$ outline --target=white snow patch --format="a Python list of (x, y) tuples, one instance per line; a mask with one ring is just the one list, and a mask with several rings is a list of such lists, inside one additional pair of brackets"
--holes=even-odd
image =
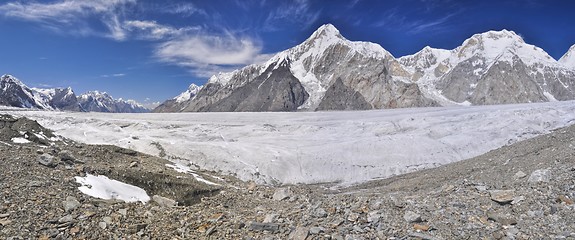
[(126, 202), (140, 202), (144, 203), (149, 202), (150, 198), (144, 190), (138, 187), (115, 180), (114, 180), (102, 175), (96, 176), (87, 173), (86, 177), (81, 177), (79, 176), (75, 177), (76, 181), (82, 185), (82, 186), (78, 188), (81, 192), (85, 194), (96, 198), (105, 199), (115, 199), (122, 200)]
[(30, 143), (30, 141), (25, 138), (20, 137), (16, 137), (11, 139), (13, 143), (22, 144)]
[(171, 167), (172, 168), (176, 171), (182, 173), (186, 173), (191, 175), (198, 181), (205, 183), (209, 185), (214, 185), (218, 186), (221, 185), (207, 180), (203, 178), (188, 167), (181, 164), (166, 164), (167, 167)]
[(546, 91), (542, 94), (544, 94), (544, 96), (546, 96), (549, 101), (554, 102), (558, 101), (552, 94)]

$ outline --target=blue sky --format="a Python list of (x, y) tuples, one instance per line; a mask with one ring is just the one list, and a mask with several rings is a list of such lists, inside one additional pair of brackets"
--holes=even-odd
[(575, 0), (486, 0), (482, 1), (462, 0), (295, 0), (288, 1), (272, 0), (164, 0), (63, 0), (23, 1), (9, 0), (0, 2), (0, 29), (3, 34), (0, 38), (0, 74), (12, 74), (33, 87), (71, 87), (78, 93), (93, 90), (105, 91), (118, 98), (134, 99), (141, 102), (163, 101), (184, 91), (190, 83), (203, 84), (211, 75), (220, 71), (228, 71), (269, 58), (272, 54), (289, 48), (305, 40), (316, 29), (324, 23), (333, 23), (347, 39), (378, 43), (397, 57), (415, 53), (427, 45), (437, 48), (453, 49), (473, 34), (493, 30), (509, 29), (518, 33), (529, 43), (539, 46), (558, 60), (575, 42)]

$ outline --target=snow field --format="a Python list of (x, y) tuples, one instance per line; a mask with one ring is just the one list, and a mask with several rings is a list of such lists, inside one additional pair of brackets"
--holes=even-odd
[(462, 106), (364, 111), (331, 112), (251, 113), (180, 113), (138, 114), (74, 113), (31, 111), (8, 112), (14, 115), (30, 117), (65, 137), (82, 142), (94, 144), (111, 144), (158, 156), (163, 153), (178, 166), (187, 161), (191, 170), (204, 169), (235, 175), (241, 179), (270, 184), (278, 183), (285, 184), (337, 182), (343, 185), (353, 184), (441, 165), (470, 158), (505, 145), (546, 133), (554, 129), (575, 123), (575, 101), (559, 102), (466, 107)]

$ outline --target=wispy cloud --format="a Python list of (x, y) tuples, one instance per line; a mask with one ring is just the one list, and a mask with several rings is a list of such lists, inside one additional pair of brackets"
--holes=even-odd
[[(48, 29), (60, 33), (67, 32), (82, 35), (94, 35), (101, 34), (107, 37), (117, 40), (124, 40), (126, 36), (120, 25), (119, 14), (125, 6), (136, 3), (136, 0), (93, 0), (87, 1), (65, 0), (61, 0), (53, 3), (21, 2), (13, 2), (0, 5), (0, 14), (9, 17), (32, 22), (36, 22)], [(101, 23), (107, 27), (107, 32), (101, 33), (90, 26), (89, 21), (92, 18), (100, 19)]]
[(108, 74), (100, 75), (101, 78), (110, 78), (123, 77), (127, 75), (124, 73), (116, 73), (114, 74)]
[(173, 14), (185, 17), (187, 17), (191, 16), (195, 14), (198, 14), (206, 16), (207, 12), (203, 9), (197, 7), (193, 4), (191, 3), (185, 3), (181, 4), (178, 4), (172, 5), (162, 8), (162, 12), (166, 13)]
[(220, 71), (229, 71), (241, 66), (261, 61), (262, 57), (261, 51), (262, 47), (259, 42), (249, 38), (243, 37), (237, 37), (229, 33), (221, 35), (212, 35), (200, 34), (185, 36), (162, 43), (158, 45), (155, 52), (155, 56), (161, 61), (166, 63), (173, 64), (189, 68), (194, 75), (202, 77), (208, 77)]
[(265, 21), (264, 25), (264, 29), (269, 31), (273, 31), (277, 30), (281, 28), (282, 24), (289, 23), (295, 23), (300, 25), (304, 29), (308, 28), (315, 23), (321, 14), (321, 10), (316, 10), (312, 9), (311, 4), (309, 0), (291, 0), (279, 5), (275, 10), (269, 13)]
[[(409, 18), (396, 7), (388, 10), (383, 13), (381, 19), (373, 24), (373, 26), (378, 27), (391, 28), (411, 34), (418, 34), (428, 32), (439, 32), (445, 30), (449, 28), (451, 18), (461, 13), (463, 11), (457, 11), (455, 12), (436, 19), (430, 19), (422, 17), (418, 18)], [(411, 11), (410, 15), (419, 15), (412, 12)], [(427, 11), (428, 7), (425, 7), (424, 10)]]
[(160, 24), (155, 21), (130, 20), (124, 22), (124, 29), (132, 32), (137, 38), (142, 39), (153, 40), (157, 40), (179, 36), (183, 35), (190, 32), (199, 31), (202, 27), (192, 27), (176, 28), (171, 26)]

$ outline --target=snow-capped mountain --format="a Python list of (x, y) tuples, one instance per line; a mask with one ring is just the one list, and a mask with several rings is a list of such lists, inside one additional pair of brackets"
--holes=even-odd
[(193, 84), (189, 85), (188, 89), (172, 99), (170, 99), (161, 104), (152, 111), (157, 112), (176, 112), (181, 111), (184, 106), (185, 108), (185, 105), (181, 105), (184, 103), (194, 98), (200, 90), (203, 87), (192, 83)]
[(79, 105), (82, 111), (93, 112), (100, 112), (123, 113), (140, 113), (149, 112), (149, 109), (145, 108), (140, 104), (132, 100), (115, 99), (105, 92), (94, 91), (90, 91), (83, 94), (78, 97)]
[(301, 44), (277, 54), (264, 64), (255, 64), (227, 73), (221, 73), (211, 77), (195, 97), (180, 103), (177, 109), (156, 109), (156, 111), (283, 111), (306, 110), (348, 110), (449, 105), (475, 105), (538, 102), (575, 99), (575, 67), (569, 67), (575, 54), (573, 48), (560, 61), (556, 61), (542, 49), (527, 43), (515, 32), (506, 30), (492, 31), (474, 35), (452, 50), (437, 49), (426, 47), (414, 54), (397, 59), (379, 45), (367, 42), (355, 42), (345, 39), (333, 25), (327, 24), (322, 26)]
[(410, 75), (393, 56), (379, 45), (367, 42), (355, 42), (345, 39), (333, 25), (328, 24), (322, 26), (300, 45), (277, 54), (264, 64), (254, 64), (230, 73), (221, 73), (212, 77), (193, 99), (186, 101), (183, 111), (283, 111), (306, 110), (343, 110), (427, 106), (436, 106), (437, 102), (422, 95), (416, 83), (407, 80)]
[(18, 79), (10, 75), (4, 75), (0, 77), (0, 105), (4, 105), (9, 106), (25, 108), (32, 108), (46, 110), (53, 110), (53, 108), (49, 103), (49, 97), (37, 91), (33, 90), (28, 87)]
[(56, 88), (48, 89), (32, 88), (32, 90), (43, 94), (47, 97), (48, 101), (47, 103), (53, 108), (58, 110), (69, 111), (81, 111), (80, 107), (78, 103), (77, 97), (73, 90), (69, 87), (67, 88)]
[(105, 93), (93, 92), (89, 92), (78, 97), (71, 88), (54, 88), (50, 89), (30, 88), (16, 78), (10, 75), (3, 75), (0, 79), (0, 105), (10, 106), (24, 108), (31, 108), (43, 110), (80, 111), (118, 112), (149, 112), (149, 110), (136, 102), (131, 100), (114, 99)]
[(572, 45), (569, 50), (560, 58), (559, 63), (563, 64), (565, 66), (570, 68), (575, 69), (575, 45)]
[(412, 75), (412, 80), (416, 81), (425, 94), (445, 105), (451, 103), (458, 104), (470, 104), (477, 105), (534, 102), (574, 99), (575, 86), (569, 83), (575, 81), (575, 73), (566, 68), (551, 57), (542, 49), (524, 42), (523, 38), (511, 31), (503, 30), (476, 34), (464, 41), (461, 46), (449, 51), (445, 50), (426, 48), (416, 54), (399, 58), (405, 67)]

